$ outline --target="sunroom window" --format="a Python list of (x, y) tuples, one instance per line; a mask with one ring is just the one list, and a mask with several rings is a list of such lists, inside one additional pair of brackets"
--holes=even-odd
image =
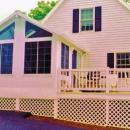
[(0, 58), (1, 60), (0, 65), (1, 63), (0, 68), (0, 73), (3, 74), (12, 74), (12, 69), (13, 55), (13, 44), (11, 43), (7, 44), (1, 44), (0, 47)]
[(15, 23), (13, 23), (11, 24), (0, 31), (0, 40), (5, 40), (14, 39), (14, 33), (15, 27)]
[(62, 43), (61, 46), (61, 68), (64, 69), (69, 69), (69, 46), (66, 45)]
[(40, 42), (29, 42), (25, 43), (25, 62), (24, 73), (27, 74), (47, 74), (51, 72), (51, 41), (42, 41)]
[(82, 9), (81, 12), (81, 31), (92, 30), (93, 30), (93, 8), (88, 8), (86, 9)]
[(44, 37), (48, 37), (53, 35), (49, 32), (31, 23), (26, 21), (25, 25), (26, 23), (25, 27), (26, 25), (25, 34), (26, 38), (31, 38)]

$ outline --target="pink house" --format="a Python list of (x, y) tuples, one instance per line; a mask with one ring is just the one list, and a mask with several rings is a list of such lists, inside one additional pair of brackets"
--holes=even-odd
[(87, 0), (60, 0), (56, 7), (53, 9), (43, 21), (38, 22), (28, 17), (20, 11), (16, 11), (6, 19), (0, 23), (0, 101), (0, 109), (12, 109), (24, 111), (31, 111), (33, 114), (52, 117), (60, 119), (96, 125), (117, 127), (130, 128), (130, 118), (129, 114), (130, 102), (130, 51), (129, 43), (130, 39), (129, 35), (130, 29), (129, 27), (130, 23), (130, 14), (128, 5), (120, 0), (95, 0), (91, 1)]

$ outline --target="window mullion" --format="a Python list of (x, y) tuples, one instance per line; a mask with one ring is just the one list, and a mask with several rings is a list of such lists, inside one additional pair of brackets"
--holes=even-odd
[(39, 48), (39, 42), (37, 42), (37, 59), (36, 70), (36, 74), (38, 74), (38, 60)]

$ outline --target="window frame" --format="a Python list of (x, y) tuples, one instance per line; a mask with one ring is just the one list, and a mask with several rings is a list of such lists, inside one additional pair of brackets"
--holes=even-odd
[[(95, 32), (95, 8), (93, 7), (87, 7), (85, 8), (79, 8), (79, 31), (82, 32)], [(93, 9), (93, 29), (91, 30), (82, 30), (82, 10), (86, 10), (84, 9)]]
[(14, 31), (13, 38), (9, 39), (1, 39), (0, 42), (3, 41), (8, 41), (6, 40), (11, 41), (15, 39), (15, 34), (16, 26), (16, 22), (14, 21), (12, 21), (10, 22), (1, 28), (0, 27), (0, 32), (4, 30), (8, 27), (14, 24)]
[[(129, 64), (126, 64), (126, 59), (127, 60), (129, 60), (130, 63), (130, 56), (130, 52), (118, 52), (116, 53), (115, 54), (115, 60), (116, 58), (115, 63), (115, 67), (119, 69), (119, 68), (130, 68), (130, 64), (129, 62)], [(122, 63), (118, 65), (118, 61), (121, 61), (119, 62), (123, 61), (124, 59), (125, 63), (122, 64)], [(117, 58), (118, 53), (120, 55), (120, 59)], [(124, 58), (121, 57), (121, 54), (124, 54)], [(128, 58), (126, 58), (126, 54), (128, 54)], [(129, 67), (127, 67), (125, 66), (129, 66)], [(119, 67), (118, 68), (118, 66), (119, 66)], [(124, 66), (125, 67), (123, 67), (123, 66)]]
[[(64, 43), (61, 43), (61, 66), (60, 64), (61, 68), (62, 69), (69, 69), (70, 65), (70, 47)], [(64, 63), (62, 68), (62, 57), (63, 59), (62, 52), (63, 52), (62, 48), (64, 45)], [(67, 68), (66, 66), (67, 62), (66, 64), (67, 59), (68, 60), (68, 66)], [(67, 57), (67, 47), (68, 49), (68, 59), (67, 58), (66, 55)]]
[[(108, 53), (113, 53), (114, 55), (114, 68), (112, 69), (126, 69), (124, 68), (117, 68), (117, 54), (122, 53), (130, 53), (130, 50), (122, 51), (123, 50), (119, 50), (117, 51), (110, 51), (106, 53), (106, 58)], [(106, 65), (107, 67), (107, 63), (106, 61)], [(130, 68), (125, 68), (128, 69)]]
[[(35, 42), (37, 45), (37, 52), (36, 65), (36, 73), (25, 73), (25, 55), (26, 57), (25, 52), (25, 46), (24, 49), (24, 73), (23, 71), (24, 75), (35, 75), (33, 76), (40, 75), (50, 75), (52, 72), (52, 49), (53, 45), (52, 47), (52, 41), (50, 40), (45, 41), (43, 40), (44, 41), (40, 40), (39, 41), (37, 40), (38, 41), (34, 40), (27, 40), (27, 42), (26, 40), (24, 44), (29, 44), (33, 42)], [(42, 42), (50, 42), (51, 43), (51, 47), (50, 50), (51, 48), (50, 61), (50, 72), (48, 73), (38, 73), (38, 68), (39, 56), (38, 58), (39, 54), (39, 43)], [(32, 37), (31, 39), (33, 39)]]
[[(2, 43), (0, 39), (0, 47), (1, 45), (0, 54), (0, 74), (1, 76), (8, 75), (6, 76), (13, 75), (13, 67), (14, 53), (14, 40), (7, 41)], [(12, 67), (11, 70), (12, 68), (11, 73), (2, 73), (2, 45), (7, 45), (8, 44), (12, 44), (13, 45), (12, 54)]]

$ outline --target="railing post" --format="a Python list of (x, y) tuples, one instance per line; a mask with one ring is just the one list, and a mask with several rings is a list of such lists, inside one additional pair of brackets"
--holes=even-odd
[(59, 94), (61, 91), (61, 71), (63, 70), (59, 69), (58, 70), (57, 75), (58, 73), (57, 78), (57, 90)]
[(72, 70), (70, 68), (69, 73), (69, 88), (73, 87), (71, 86), (72, 82)]
[(110, 82), (110, 77), (108, 76), (110, 76), (109, 72), (109, 68), (107, 68), (106, 75), (106, 93), (109, 94), (109, 90), (110, 84), (111, 80)]

